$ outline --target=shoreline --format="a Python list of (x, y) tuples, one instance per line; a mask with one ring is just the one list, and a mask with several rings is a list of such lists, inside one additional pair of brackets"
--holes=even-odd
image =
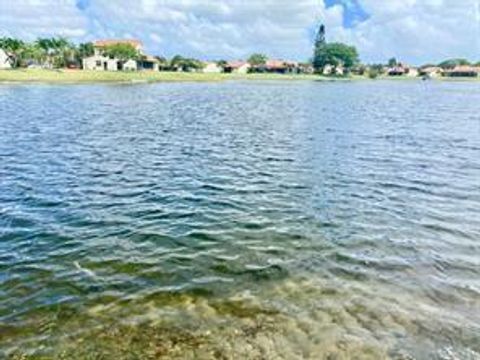
[[(422, 81), (421, 77), (392, 77), (382, 76), (375, 79), (371, 79), (365, 76), (353, 76), (344, 78), (305, 74), (226, 74), (167, 72), (107, 72), (74, 70), (20, 69), (22, 70), (0, 70), (0, 85), (31, 84), (60, 84), (71, 85), (94, 84), (123, 84), (127, 85), (136, 84), (168, 83), (177, 82), (213, 82), (236, 81), (304, 81), (327, 82), (370, 81)], [(439, 82), (476, 82), (480, 81), (480, 77), (475, 78), (436, 78), (428, 81)]]

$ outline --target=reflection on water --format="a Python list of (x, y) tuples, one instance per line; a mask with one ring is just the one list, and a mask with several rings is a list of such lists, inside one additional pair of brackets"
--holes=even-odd
[(11, 357), (82, 358), (216, 358), (288, 359), (409, 358), (480, 359), (480, 88), (474, 83), (261, 83), (232, 83), (218, 84), (169, 84), (130, 86), (0, 86), (0, 353)]

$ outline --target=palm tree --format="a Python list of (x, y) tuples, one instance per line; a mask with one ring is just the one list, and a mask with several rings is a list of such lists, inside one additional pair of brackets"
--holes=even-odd
[(71, 43), (65, 38), (61, 37), (57, 38), (53, 37), (51, 38), (40, 38), (34, 43), (43, 51), (44, 57), (44, 61), (48, 67), (62, 67), (66, 66), (70, 62), (75, 62), (75, 46)]
[(35, 45), (42, 53), (40, 59), (41, 62), (45, 65), (50, 66), (51, 64), (51, 58), (53, 50), (53, 46), (52, 39), (48, 38), (40, 38), (36, 40)]
[(21, 54), (19, 62), (21, 66), (27, 66), (32, 64), (33, 63), (41, 64), (44, 58), (43, 50), (39, 48), (36, 44), (26, 44)]

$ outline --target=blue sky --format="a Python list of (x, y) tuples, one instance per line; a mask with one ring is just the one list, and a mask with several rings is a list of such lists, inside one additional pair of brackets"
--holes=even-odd
[(358, 24), (365, 21), (369, 18), (369, 15), (362, 6), (360, 2), (356, 0), (326, 0), (324, 1), (326, 9), (340, 5), (343, 9), (343, 19), (342, 23), (345, 28), (354, 28)]
[(177, 53), (207, 59), (229, 59), (245, 57), (254, 52), (263, 52), (273, 57), (306, 60), (311, 56), (314, 33), (320, 22), (326, 23), (328, 40), (345, 42), (357, 46), (363, 60), (367, 62), (380, 62), (394, 56), (409, 63), (418, 64), (430, 61), (435, 62), (448, 57), (465, 57), (480, 62), (480, 0), (229, 0), (138, 0), (131, 2), (116, 0), (0, 0), (0, 36), (15, 36), (30, 40), (43, 36), (64, 35), (77, 42), (106, 38), (137, 38), (143, 41), (147, 52), (157, 55), (172, 56)]

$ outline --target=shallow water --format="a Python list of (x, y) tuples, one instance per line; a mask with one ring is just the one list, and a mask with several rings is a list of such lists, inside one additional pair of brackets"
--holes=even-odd
[(475, 83), (365, 82), (339, 83), (290, 82), (235, 82), (216, 84), (168, 84), (125, 86), (0, 86), (0, 357), (91, 358), (340, 359), (358, 358), (427, 359), (480, 359), (480, 87)]

